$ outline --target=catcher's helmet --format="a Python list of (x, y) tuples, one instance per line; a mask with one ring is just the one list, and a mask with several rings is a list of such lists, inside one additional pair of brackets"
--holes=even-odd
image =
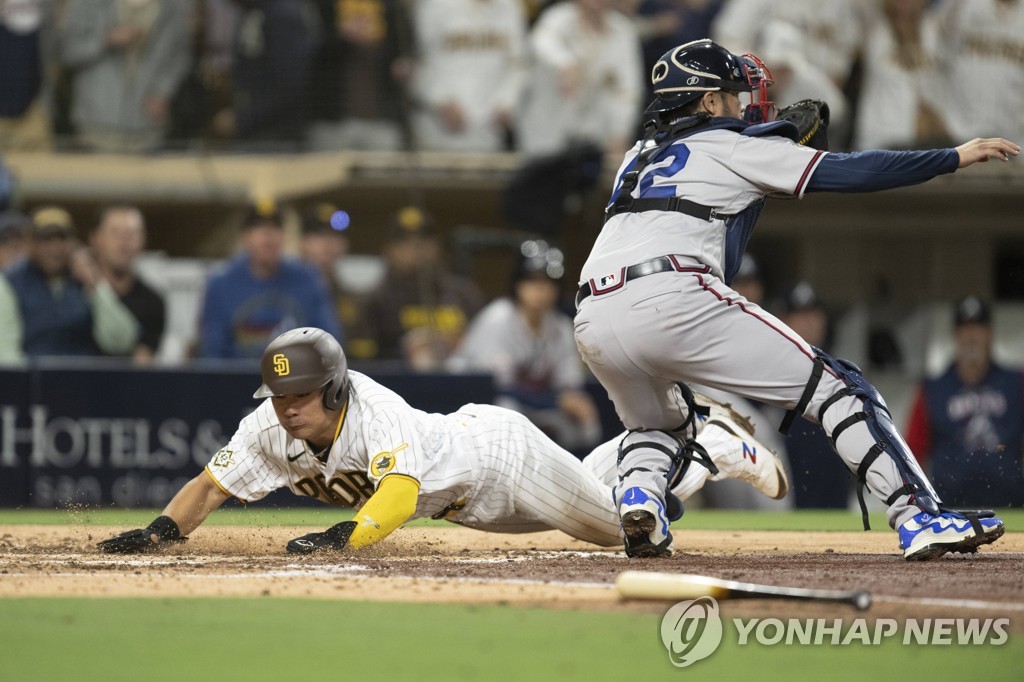
[(280, 335), (269, 344), (263, 354), (261, 364), (262, 386), (254, 393), (254, 398), (301, 394), (322, 391), (324, 406), (330, 410), (340, 410), (347, 400), (349, 392), (349, 381), (347, 373), (347, 360), (339, 343), (333, 336), (318, 328), (304, 327), (288, 331)]
[(774, 104), (767, 99), (767, 89), (773, 82), (770, 72), (765, 64), (753, 54), (735, 55), (709, 39), (701, 39), (678, 46), (667, 52), (654, 65), (651, 76), (652, 85), (656, 96), (646, 111), (654, 114), (675, 110), (697, 100), (707, 92), (721, 91), (750, 93), (750, 102), (743, 117), (750, 123), (768, 122), (774, 118)]

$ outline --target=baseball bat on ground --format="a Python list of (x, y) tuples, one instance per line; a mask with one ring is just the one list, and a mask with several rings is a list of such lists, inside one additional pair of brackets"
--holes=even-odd
[(616, 586), (621, 596), (630, 599), (674, 600), (691, 599), (707, 596), (721, 599), (751, 598), (808, 600), (847, 603), (859, 610), (865, 610), (870, 607), (872, 600), (870, 593), (864, 590), (850, 591), (798, 588), (764, 585), (727, 580), (692, 574), (682, 574), (636, 571), (624, 571), (617, 577)]

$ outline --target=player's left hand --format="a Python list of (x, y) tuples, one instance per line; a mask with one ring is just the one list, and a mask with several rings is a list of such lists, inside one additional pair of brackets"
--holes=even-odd
[(289, 541), (286, 548), (289, 553), (308, 554), (325, 550), (340, 550), (344, 548), (357, 525), (355, 521), (347, 521), (335, 525), (323, 532), (311, 533)]

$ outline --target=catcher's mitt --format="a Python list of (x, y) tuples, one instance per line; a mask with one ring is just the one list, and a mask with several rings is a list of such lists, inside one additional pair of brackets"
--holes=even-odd
[(777, 114), (776, 119), (789, 121), (795, 125), (799, 132), (798, 142), (803, 145), (827, 151), (829, 147), (827, 130), (829, 123), (830, 114), (828, 104), (820, 100), (805, 99), (782, 108)]

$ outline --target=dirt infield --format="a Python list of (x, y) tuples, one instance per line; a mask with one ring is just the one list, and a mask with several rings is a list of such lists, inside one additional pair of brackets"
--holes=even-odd
[[(664, 611), (666, 603), (621, 601), (613, 587), (616, 575), (626, 569), (696, 573), (730, 579), (789, 586), (871, 590), (876, 599), (871, 616), (905, 618), (999, 615), (1009, 617), (1014, 630), (1024, 630), (1024, 533), (1012, 533), (975, 555), (957, 555), (926, 563), (906, 563), (895, 550), (895, 537), (888, 533), (854, 533), (679, 531), (675, 540), (682, 551), (670, 559), (630, 561), (621, 553), (583, 543), (556, 532), (526, 535), (489, 534), (457, 528), (404, 528), (378, 547), (358, 553), (296, 557), (282, 551), (287, 539), (310, 532), (308, 528), (203, 527), (188, 542), (141, 556), (124, 557), (99, 554), (93, 543), (122, 529), (74, 526), (0, 526), (0, 596), (273, 596), (421, 602), (498, 603), (580, 609)], [(730, 614), (784, 617), (838, 617), (847, 607), (793, 602), (738, 600), (729, 603)]]

